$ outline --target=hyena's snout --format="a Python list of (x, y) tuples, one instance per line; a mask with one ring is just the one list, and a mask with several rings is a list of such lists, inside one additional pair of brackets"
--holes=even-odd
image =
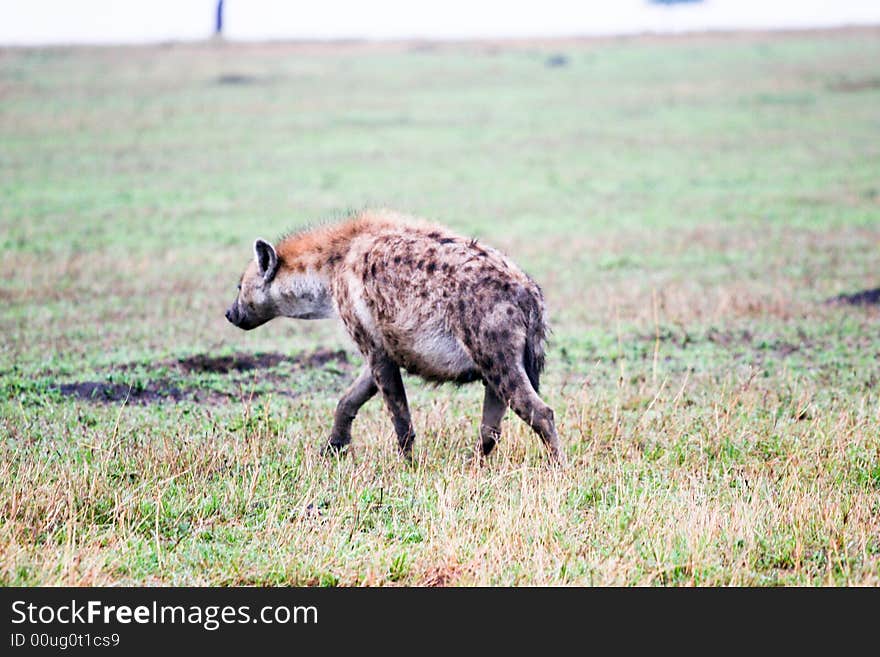
[(241, 320), (241, 313), (237, 298), (229, 307), (226, 311), (225, 314), (226, 319), (231, 323), (238, 326)]
[(249, 330), (255, 328), (265, 322), (251, 317), (249, 313), (244, 309), (237, 298), (226, 311), (225, 314), (226, 319), (237, 327), (245, 330)]

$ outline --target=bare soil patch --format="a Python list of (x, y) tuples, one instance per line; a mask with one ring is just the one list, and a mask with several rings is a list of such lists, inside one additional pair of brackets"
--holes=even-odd
[(835, 305), (842, 305), (865, 306), (880, 305), (880, 288), (873, 288), (850, 294), (841, 294), (828, 300), (828, 303)]
[(286, 363), (305, 368), (319, 368), (331, 362), (348, 365), (348, 358), (345, 351), (320, 348), (312, 352), (300, 354), (293, 357), (276, 352), (260, 353), (251, 354), (242, 352), (238, 352), (232, 355), (218, 357), (207, 354), (199, 354), (189, 357), (179, 359), (167, 364), (177, 367), (187, 373), (212, 373), (227, 374), (233, 372), (242, 372), (260, 369), (267, 369)]
[(144, 386), (131, 384), (94, 381), (84, 381), (60, 384), (55, 390), (63, 395), (97, 403), (110, 403), (125, 402), (145, 405), (154, 403), (188, 401), (214, 401), (225, 396), (214, 391), (192, 390), (185, 390), (175, 386), (164, 380), (150, 382)]
[(853, 80), (842, 80), (829, 85), (830, 89), (837, 92), (850, 93), (876, 89), (880, 88), (880, 77), (870, 77)]
[(227, 356), (212, 356), (208, 354), (200, 354), (180, 359), (169, 364), (187, 373), (209, 373), (228, 374), (232, 372), (243, 372), (258, 369), (267, 369), (278, 365), (288, 359), (284, 354), (277, 353), (259, 353), (255, 354), (239, 353)]
[(223, 86), (231, 86), (250, 85), (259, 83), (261, 81), (256, 77), (248, 74), (232, 73), (226, 73), (218, 76), (215, 80), (216, 84)]
[[(181, 381), (173, 381), (167, 377), (150, 379), (147, 371), (147, 382), (140, 379), (131, 383), (88, 380), (63, 383), (52, 389), (62, 395), (96, 403), (111, 403), (126, 402), (136, 404), (146, 404), (187, 401), (217, 403), (237, 396), (237, 394), (183, 385)], [(170, 361), (157, 362), (151, 369), (173, 369), (185, 375), (212, 374), (226, 375), (232, 377), (237, 374), (259, 370), (269, 370), (287, 363), (299, 370), (321, 368), (332, 362), (346, 371), (350, 367), (346, 351), (321, 348), (312, 352), (290, 356), (276, 352), (248, 354), (241, 351), (231, 355), (218, 356), (199, 354)], [(264, 381), (281, 384), (288, 379), (287, 373), (266, 371)], [(301, 394), (282, 387), (268, 391), (254, 391), (255, 396), (268, 392), (290, 396)], [(128, 363), (111, 369), (123, 372), (143, 367), (143, 363)]]

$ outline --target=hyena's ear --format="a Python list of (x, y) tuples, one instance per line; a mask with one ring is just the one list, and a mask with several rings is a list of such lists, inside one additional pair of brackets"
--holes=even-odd
[(254, 246), (255, 257), (259, 267), (260, 272), (266, 282), (269, 282), (276, 274), (279, 264), (277, 254), (273, 246), (269, 243), (261, 239), (256, 239)]

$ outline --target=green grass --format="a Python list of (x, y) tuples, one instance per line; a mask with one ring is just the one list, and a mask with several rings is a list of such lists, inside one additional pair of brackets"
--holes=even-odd
[[(606, 585), (880, 585), (880, 313), (877, 308), (827, 304), (829, 297), (880, 286), (880, 32), (854, 31), (437, 47), (346, 45), (232, 45), (0, 51), (0, 584)], [(223, 319), (254, 240), (372, 204), (433, 218), (505, 250), (544, 286), (553, 329), (543, 392), (555, 410), (570, 466), (551, 470), (535, 436), (509, 416), (500, 448), (484, 467), (474, 460), (480, 404), (480, 386), (435, 388), (406, 379), (418, 435), (412, 465), (398, 460), (390, 423), (376, 400), (356, 420), (354, 454), (339, 461), (320, 457), (338, 395), (353, 377), (360, 360), (336, 323), (276, 321), (251, 333), (240, 332)], [(320, 348), (349, 350), (349, 360), (312, 367), (294, 360), (263, 368), (217, 372), (183, 369), (179, 359), (275, 351), (294, 358)], [(101, 402), (63, 395), (61, 385), (85, 382), (131, 389), (132, 397)], [(136, 394), (157, 387), (183, 395), (141, 404)], [(569, 58), (563, 68), (545, 65), (555, 52)], [(246, 76), (245, 84), (220, 84), (231, 74)]]

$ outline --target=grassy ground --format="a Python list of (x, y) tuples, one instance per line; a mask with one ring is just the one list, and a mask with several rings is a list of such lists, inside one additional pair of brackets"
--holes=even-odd
[[(683, 585), (880, 584), (880, 312), (875, 304), (827, 303), (830, 297), (880, 287), (880, 31), (448, 46), (224, 46), (0, 51), (0, 584), (430, 584), (679, 584)], [(364, 205), (384, 205), (431, 217), (503, 249), (544, 285), (554, 331), (545, 380), (571, 466), (560, 473), (549, 468), (536, 438), (510, 416), (500, 448), (485, 468), (474, 461), (480, 401), (479, 387), (429, 387), (407, 380), (418, 434), (412, 466), (397, 460), (390, 423), (377, 400), (365, 407), (355, 425), (355, 453), (339, 462), (318, 456), (338, 394), (354, 376), (359, 359), (335, 323), (277, 321), (250, 333), (238, 332), (222, 318), (254, 240)]]

